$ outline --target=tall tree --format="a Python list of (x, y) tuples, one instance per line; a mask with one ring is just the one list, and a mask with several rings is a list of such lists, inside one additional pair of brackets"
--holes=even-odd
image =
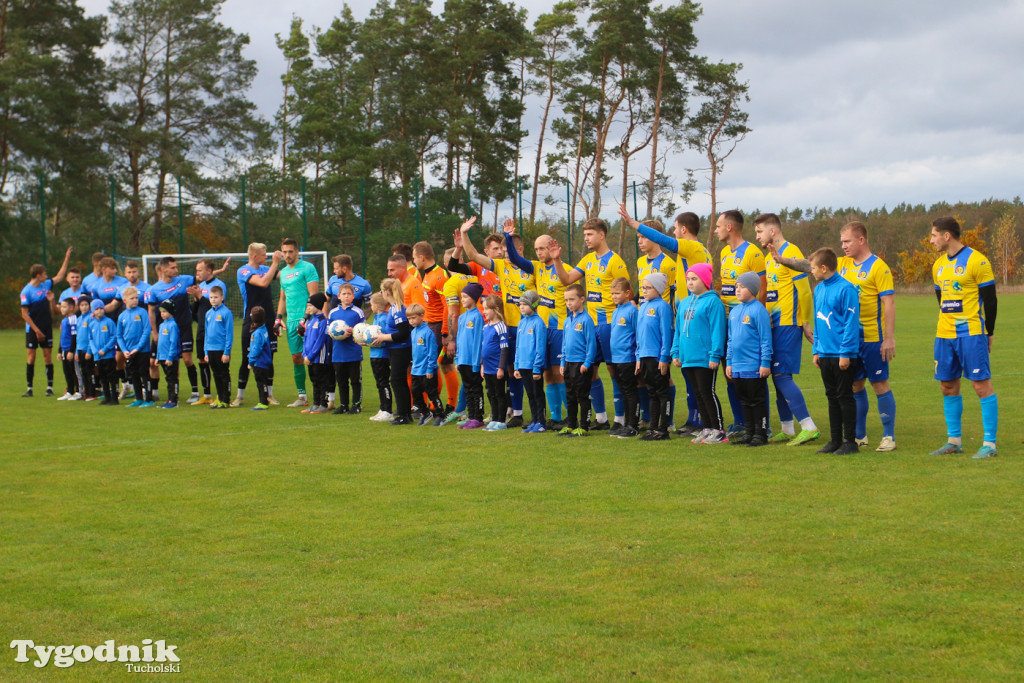
[(144, 225), (152, 220), (151, 249), (159, 251), (168, 178), (172, 175), (200, 184), (199, 165), (214, 165), (252, 146), (261, 125), (254, 116), (255, 106), (244, 96), (257, 72), (255, 62), (242, 56), (249, 37), (235, 32), (217, 21), (224, 0), (115, 0), (110, 7), (115, 23), (111, 69), (117, 91), (117, 124), (110, 144), (118, 163), (130, 176), (130, 204), (129, 249), (139, 249)]
[[(711, 63), (703, 60), (698, 64), (695, 91), (702, 100), (699, 110), (690, 120), (687, 137), (687, 141), (690, 146), (704, 155), (708, 162), (707, 172), (710, 183), (711, 215), (713, 221), (717, 215), (717, 180), (726, 160), (751, 130), (747, 125), (748, 114), (741, 109), (742, 104), (749, 100), (748, 85), (737, 80), (742, 65), (737, 63)], [(714, 233), (710, 230), (708, 239), (710, 244)]]

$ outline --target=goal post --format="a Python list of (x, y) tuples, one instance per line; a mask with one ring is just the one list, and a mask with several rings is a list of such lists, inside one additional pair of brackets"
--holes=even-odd
[[(248, 263), (248, 252), (223, 252), (221, 253), (198, 253), (180, 254), (176, 253), (154, 254), (144, 254), (141, 258), (142, 280), (151, 284), (157, 281), (156, 266), (162, 258), (172, 257), (177, 261), (180, 275), (194, 275), (196, 264), (203, 259), (209, 259), (215, 263), (214, 269), (219, 269), (227, 258), (231, 258), (227, 270), (217, 276), (227, 285), (225, 302), (236, 316), (242, 316), (242, 298), (237, 283), (237, 271)], [(321, 291), (325, 292), (331, 273), (328, 267), (328, 253), (324, 251), (301, 251), (298, 259), (312, 263), (317, 270), (319, 276)], [(273, 299), (276, 303), (279, 291), (279, 286), (276, 278), (271, 286)], [(269, 266), (271, 253), (267, 260)]]

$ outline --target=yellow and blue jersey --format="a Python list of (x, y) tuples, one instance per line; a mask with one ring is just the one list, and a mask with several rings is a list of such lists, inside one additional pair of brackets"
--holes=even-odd
[[(793, 270), (779, 263), (770, 254), (766, 260), (766, 269), (767, 291), (766, 304), (772, 320), (772, 327), (789, 326), (798, 326), (809, 322), (813, 314), (813, 299), (808, 274)], [(804, 259), (803, 254), (797, 246), (787, 242), (778, 249), (780, 256), (787, 258)]]
[(611, 316), (616, 307), (611, 297), (611, 282), (618, 277), (629, 277), (627, 268), (621, 257), (610, 249), (602, 256), (598, 257), (594, 252), (590, 252), (580, 260), (575, 269), (584, 274), (588, 311), (595, 324), (605, 324), (610, 322)]
[(562, 329), (565, 321), (567, 311), (564, 298), (565, 286), (559, 278), (554, 265), (545, 266), (538, 261), (532, 261), (537, 292), (541, 298), (536, 311), (545, 322), (549, 329)]
[(995, 284), (994, 274), (989, 260), (982, 254), (968, 247), (963, 247), (954, 257), (944, 254), (935, 261), (932, 271), (935, 290), (940, 293), (941, 301), (936, 337), (948, 339), (986, 334), (985, 324), (980, 304), (979, 288)]
[(505, 321), (507, 326), (512, 327), (518, 326), (521, 316), (518, 306), (519, 299), (526, 291), (535, 290), (536, 286), (534, 275), (521, 270), (509, 261), (504, 259), (493, 259), (492, 264), (492, 270), (498, 275), (503, 303)]
[(712, 265), (713, 261), (710, 252), (699, 240), (679, 239), (677, 242), (678, 249), (677, 254), (677, 274), (681, 272), (684, 276), (690, 266), (700, 263), (705, 263)]
[(642, 285), (645, 277), (652, 273), (657, 272), (664, 274), (668, 280), (665, 290), (662, 294), (662, 298), (671, 305), (674, 303), (674, 297), (676, 289), (677, 263), (674, 259), (667, 258), (665, 252), (652, 259), (645, 255), (638, 258), (637, 263), (637, 275), (638, 283)]
[(735, 294), (735, 287), (738, 276), (751, 271), (760, 276), (767, 274), (764, 256), (760, 249), (748, 241), (744, 241), (735, 249), (727, 245), (723, 247), (720, 253), (721, 275), (721, 295), (727, 310), (740, 303)]
[(884, 334), (884, 325), (881, 297), (894, 294), (894, 285), (891, 271), (886, 263), (873, 254), (859, 264), (849, 257), (839, 257), (837, 269), (838, 273), (857, 288), (859, 294), (860, 310), (860, 321), (864, 342), (880, 342)]

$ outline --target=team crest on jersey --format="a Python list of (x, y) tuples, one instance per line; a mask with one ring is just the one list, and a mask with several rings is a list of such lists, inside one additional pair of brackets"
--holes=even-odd
[(598, 272), (601, 273), (605, 272), (606, 269), (604, 265), (599, 265), (598, 268)]
[(750, 325), (751, 319), (749, 315), (745, 315), (742, 320), (742, 324), (746, 325)]
[(421, 337), (419, 338), (417, 338), (417, 344), (418, 346), (422, 346), (425, 344), (425, 340)]
[(467, 329), (474, 329), (474, 321), (470, 320), (468, 320), (466, 324)]
[(574, 328), (575, 331), (580, 332), (583, 330), (583, 324), (581, 323), (576, 323), (575, 327)]
[(965, 267), (959, 266), (954, 269), (954, 273), (957, 275), (963, 275), (965, 271)]
[(135, 322), (141, 321), (141, 316), (137, 314), (133, 318)]
[(620, 317), (617, 324), (620, 326), (626, 326), (626, 321), (625, 317)]
[(862, 270), (858, 272), (858, 278), (861, 279), (865, 279), (868, 277), (868, 273), (866, 271)]
[(656, 315), (656, 310), (652, 307), (651, 307), (647, 309), (646, 314), (649, 317), (655, 317)]
[(108, 331), (108, 327), (105, 325), (104, 324), (101, 328), (101, 331), (106, 332)]
[[(218, 314), (215, 319), (217, 322), (221, 322), (222, 321), (222, 317), (221, 314)], [(316, 326), (317, 325), (314, 325), (314, 329)]]
[(166, 336), (169, 334), (167, 329), (165, 329), (161, 331), (162, 336), (163, 335)]
[(737, 256), (733, 258), (733, 263), (739, 266), (742, 262), (742, 257)]

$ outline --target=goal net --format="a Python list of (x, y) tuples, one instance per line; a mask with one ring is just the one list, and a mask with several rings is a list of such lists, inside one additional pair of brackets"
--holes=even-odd
[[(180, 275), (195, 275), (196, 264), (204, 258), (213, 261), (215, 270), (223, 267), (225, 259), (231, 259), (225, 272), (216, 276), (227, 285), (225, 303), (239, 320), (242, 313), (242, 295), (237, 283), (237, 271), (248, 263), (248, 254), (244, 252), (232, 253), (170, 254), (146, 254), (141, 257), (141, 275), (144, 281), (151, 284), (157, 281), (156, 266), (162, 258), (169, 256), (175, 258), (178, 265)], [(320, 280), (320, 292), (326, 291), (326, 285), (331, 273), (328, 269), (328, 257), (326, 251), (307, 251), (299, 253), (299, 259), (311, 263), (317, 270)], [(276, 277), (271, 287), (272, 300), (276, 303), (279, 295), (279, 285)], [(270, 265), (272, 253), (268, 253), (267, 265)]]

